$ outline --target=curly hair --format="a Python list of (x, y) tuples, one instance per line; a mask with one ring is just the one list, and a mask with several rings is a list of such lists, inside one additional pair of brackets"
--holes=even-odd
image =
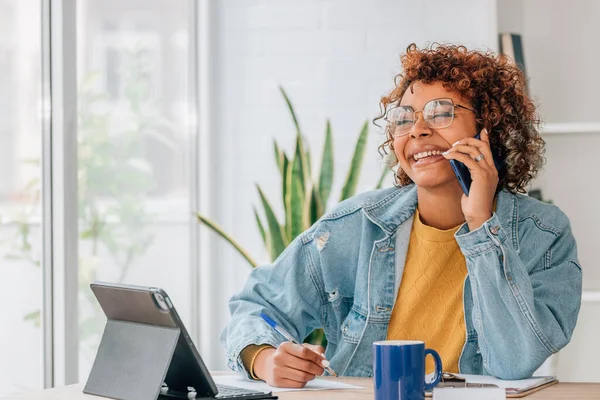
[[(464, 46), (434, 44), (425, 49), (419, 49), (413, 42), (401, 57), (403, 73), (398, 74), (394, 79), (395, 88), (388, 95), (381, 98), (380, 104), (381, 114), (375, 121), (385, 117), (388, 110), (398, 104), (408, 88), (418, 81), (428, 84), (440, 81), (446, 89), (459, 94), (470, 102), (475, 111), (478, 130), (486, 128), (489, 133), (490, 144), (495, 157), (505, 160), (505, 167), (500, 170), (497, 190), (506, 189), (513, 193), (519, 192), (524, 193), (527, 185), (535, 176), (544, 163), (544, 141), (538, 132), (540, 121), (534, 104), (527, 93), (526, 80), (522, 72), (504, 55), (496, 55), (492, 52), (470, 51)], [(393, 150), (393, 139), (390, 129), (387, 125), (385, 129), (386, 141), (378, 147), (381, 154), (387, 154), (386, 148)], [(397, 174), (400, 185), (406, 185), (413, 182), (399, 166)]]

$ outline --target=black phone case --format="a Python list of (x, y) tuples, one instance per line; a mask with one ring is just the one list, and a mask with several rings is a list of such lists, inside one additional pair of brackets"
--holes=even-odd
[[(470, 191), (472, 180), (469, 168), (463, 163), (459, 161), (455, 160), (449, 160), (450, 164), (459, 183), (464, 193), (468, 196)], [(497, 157), (494, 157), (494, 162), (496, 169), (500, 172), (504, 167), (504, 163), (498, 161)], [(480, 135), (478, 134), (473, 138), (480, 139)]]
[(472, 180), (469, 169), (462, 162), (455, 160), (449, 160), (450, 164), (461, 187), (464, 192), (468, 197), (469, 193)]

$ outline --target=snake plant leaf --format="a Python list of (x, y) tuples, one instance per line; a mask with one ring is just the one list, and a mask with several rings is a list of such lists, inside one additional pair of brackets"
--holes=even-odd
[(323, 203), (320, 197), (320, 193), (318, 187), (313, 187), (311, 194), (310, 202), (309, 219), (309, 226), (315, 223), (324, 213), (324, 208)]
[(332, 187), (334, 171), (333, 154), (333, 148), (331, 126), (330, 121), (327, 119), (326, 128), (326, 132), (321, 163), (321, 167), (318, 186), (319, 192), (319, 198), (323, 206), (327, 204)]
[(285, 174), (283, 177), (283, 209), (285, 213), (285, 232), (288, 238), (292, 236), (292, 205), (291, 207), (292, 200), (292, 163), (286, 156), (285, 163), (285, 169), (284, 167)]
[(253, 268), (257, 266), (256, 261), (251, 257), (247, 251), (243, 249), (241, 245), (230, 236), (224, 232), (224, 231), (218, 224), (206, 217), (199, 213), (195, 214), (199, 221), (207, 226), (224, 239), (232, 245), (249, 263)]
[(304, 140), (300, 134), (297, 134), (295, 152), (294, 151), (293, 167), (291, 168), (296, 168), (296, 173), (298, 173), (301, 178), (301, 183), (303, 192), (306, 192), (311, 180), (308, 171), (307, 163), (308, 165), (304, 143)]
[(312, 165), (310, 148), (309, 148), (307, 144), (304, 144), (305, 148), (305, 159), (306, 163), (305, 164), (306, 168), (306, 172), (305, 177), (307, 181), (311, 179), (312, 175), (311, 168)]
[(269, 232), (268, 239), (270, 244), (269, 249), (271, 261), (273, 261), (282, 253), (289, 242), (283, 228), (279, 223), (273, 210), (268, 200), (259, 185), (256, 185), (260, 196), (267, 220), (267, 224)]
[(346, 179), (341, 192), (340, 201), (342, 201), (354, 195), (356, 191), (364, 157), (368, 135), (368, 120), (363, 125), (356, 144), (353, 157)]
[(292, 240), (303, 231), (305, 225), (304, 222), (304, 214), (306, 199), (306, 192), (305, 190), (307, 183), (304, 176), (304, 166), (303, 159), (306, 154), (303, 154), (302, 139), (300, 135), (297, 135), (296, 147), (293, 162), (292, 160), (291, 188), (290, 211), (290, 232), (289, 236)]
[(384, 167), (378, 181), (376, 186), (375, 189), (381, 189), (383, 185), (384, 180), (387, 175), (391, 170), (387, 167)]
[(305, 230), (309, 228), (311, 224), (311, 212), (312, 198), (313, 188), (311, 185), (308, 189), (305, 195), (302, 213), (302, 231), (298, 233), (300, 233)]
[(268, 244), (265, 230), (259, 215), (255, 207), (253, 207), (254, 213), (258, 228), (264, 243), (265, 243), (265, 245), (268, 249)]
[(284, 160), (285, 154), (279, 147), (276, 141), (276, 140), (273, 141), (274, 147), (274, 152), (276, 163), (280, 172), (283, 177), (284, 169)]
[(289, 110), (295, 126), (296, 130), (297, 133), (301, 135), (301, 132), (298, 120), (295, 113), (293, 106), (286, 93), (282, 86), (278, 86), (284, 98)]
[(284, 228), (287, 236), (289, 239), (291, 236), (291, 223), (292, 217), (291, 213), (292, 179), (292, 164), (285, 155), (284, 162), (284, 173), (282, 177), (283, 202), (285, 217), (285, 224)]

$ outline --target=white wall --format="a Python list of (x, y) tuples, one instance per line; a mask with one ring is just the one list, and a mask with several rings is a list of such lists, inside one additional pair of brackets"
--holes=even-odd
[[(600, 77), (597, 72), (600, 56), (594, 49), (600, 33), (600, 27), (597, 23), (597, 18), (600, 14), (600, 2), (592, 0), (580, 0), (568, 2), (558, 1), (528, 0), (523, 3), (523, 33), (527, 66), (531, 81), (532, 92), (539, 105), (540, 114), (546, 122), (600, 122), (600, 114), (597, 110), (600, 90)], [(578, 240), (580, 260), (585, 269), (584, 286), (587, 290), (600, 290), (600, 266), (596, 258), (597, 234), (596, 228), (600, 223), (600, 212), (597, 206), (597, 199), (600, 195), (598, 175), (600, 171), (597, 162), (596, 150), (600, 144), (600, 132), (585, 135), (546, 136), (548, 165), (539, 180), (548, 198), (552, 199), (570, 216), (574, 232)], [(566, 25), (569, 29), (555, 29)]]
[[(577, 0), (566, 2), (559, 0), (501, 0), (498, 5), (499, 31), (522, 34), (525, 61), (531, 92), (536, 102), (542, 120), (547, 123), (600, 123), (600, 115), (597, 111), (600, 81), (597, 71), (600, 60), (596, 47), (596, 40), (600, 35), (597, 19), (600, 14), (600, 3), (594, 0)], [(600, 195), (596, 149), (600, 146), (600, 131), (589, 133), (578, 133), (568, 132), (558, 135), (545, 134), (547, 164), (532, 186), (542, 188), (544, 198), (551, 200), (569, 216), (574, 234), (577, 240), (579, 257), (583, 270), (583, 285), (585, 291), (600, 291), (600, 267), (597, 257), (597, 227), (600, 223), (600, 213), (597, 200)], [(598, 368), (595, 360), (600, 353), (600, 346), (597, 339), (600, 335), (600, 322), (597, 316), (600, 309), (599, 295), (585, 295), (573, 341), (557, 355), (555, 372), (562, 381), (599, 381)]]
[[(496, 49), (496, 0), (468, 0), (445, 2), (431, 0), (414, 2), (402, 1), (227, 0), (217, 2), (214, 17), (216, 39), (214, 68), (216, 72), (214, 92), (215, 100), (212, 116), (217, 168), (213, 184), (216, 206), (213, 216), (257, 258), (266, 260), (251, 208), (259, 204), (254, 184), (259, 183), (280, 213), (280, 180), (273, 158), (272, 141), (275, 137), (285, 150), (292, 151), (295, 131), (277, 86), (284, 86), (296, 108), (302, 129), (313, 151), (316, 170), (320, 156), (326, 118), (331, 119), (334, 136), (335, 160), (335, 179), (331, 198), (336, 201), (352, 155), (355, 141), (363, 122), (377, 116), (379, 97), (393, 88), (393, 76), (400, 71), (399, 56), (411, 41), (421, 45), (427, 42), (454, 42), (482, 48)], [(215, 306), (219, 311), (209, 342), (200, 343), (202, 354), (211, 368), (223, 368), (224, 353), (215, 337), (229, 318), (226, 306), (226, 299), (241, 288), (250, 269), (243, 259), (232, 252), (228, 246), (216, 241), (213, 251), (216, 255), (213, 267), (226, 271), (229, 280), (218, 289), (213, 289)], [(372, 125), (359, 192), (373, 188), (380, 173), (377, 147), (384, 138)]]
[[(528, 56), (528, 72), (531, 77), (532, 92), (538, 101), (542, 117), (548, 122), (600, 122), (600, 114), (596, 111), (600, 89), (600, 78), (597, 73), (600, 57), (595, 49), (600, 32), (596, 19), (600, 13), (600, 3), (594, 0), (560, 1), (527, 0), (523, 2), (524, 45)], [(598, 159), (596, 149), (600, 147), (600, 132), (586, 134), (569, 134), (557, 136), (546, 136), (547, 164), (538, 181), (547, 196), (563, 209), (570, 219), (578, 244), (578, 251), (584, 274), (584, 290), (600, 291), (600, 267), (597, 256), (598, 237), (597, 228), (600, 223), (598, 200), (600, 196)], [(598, 315), (600, 303), (596, 302), (584, 302), (579, 317), (578, 325), (571, 343), (558, 355), (557, 372), (560, 379), (573, 381), (600, 381), (597, 364), (595, 360), (600, 353), (600, 322)]]

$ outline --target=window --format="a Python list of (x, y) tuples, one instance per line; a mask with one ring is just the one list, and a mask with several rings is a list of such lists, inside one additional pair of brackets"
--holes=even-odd
[(0, 273), (2, 310), (0, 317), (0, 397), (9, 393), (43, 387), (42, 353), (42, 333), (40, 325), (40, 315), (42, 302), (41, 231), (41, 212), (40, 187), (41, 175), (40, 162), (42, 151), (42, 124), (39, 111), (41, 100), (41, 13), (40, 0), (0, 0)]
[(188, 106), (188, 52), (187, 37), (190, 2), (183, 0), (165, 2), (161, 0), (86, 0), (78, 2), (78, 28), (77, 43), (78, 61), (78, 94), (79, 276), (79, 369), (80, 379), (85, 379), (95, 356), (105, 320), (89, 288), (89, 283), (95, 280), (162, 286), (172, 297), (184, 321), (189, 320), (190, 293), (186, 288), (189, 280), (190, 194), (190, 134), (186, 119)]

